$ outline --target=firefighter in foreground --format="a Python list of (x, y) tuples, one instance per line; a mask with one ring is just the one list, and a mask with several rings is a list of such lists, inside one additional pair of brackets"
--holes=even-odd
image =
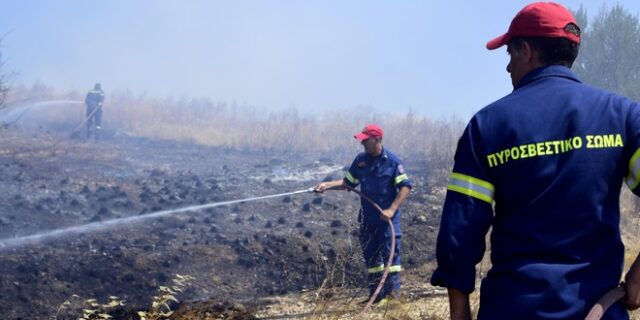
[(397, 156), (382, 146), (383, 131), (378, 125), (368, 125), (362, 131), (354, 136), (364, 146), (364, 151), (355, 158), (344, 179), (320, 183), (314, 187), (316, 192), (323, 192), (328, 189), (343, 189), (347, 186), (354, 188), (360, 184), (361, 192), (378, 204), (383, 210), (384, 214), (380, 214), (372, 205), (363, 199), (361, 201), (361, 208), (358, 220), (361, 224), (360, 231), (360, 241), (367, 270), (369, 287), (369, 297), (372, 296), (383, 274), (385, 265), (390, 255), (391, 243), (391, 231), (387, 221), (391, 220), (395, 231), (396, 248), (390, 272), (382, 290), (376, 298), (375, 303), (384, 303), (391, 299), (399, 299), (401, 282), (400, 243), (401, 234), (400, 225), (400, 207), (410, 192), (412, 186), (401, 161)]
[(93, 90), (89, 91), (86, 96), (85, 100), (86, 108), (86, 136), (88, 140), (93, 133), (95, 139), (98, 136), (101, 129), (102, 107), (104, 100), (104, 93), (101, 88), (101, 83), (96, 83)]
[[(583, 84), (570, 69), (579, 51), (580, 30), (573, 16), (566, 8), (554, 3), (534, 3), (527, 6), (516, 15), (506, 33), (487, 43), (487, 48), (493, 50), (506, 45), (510, 58), (507, 68), (514, 88), (513, 92), (479, 111), (469, 122), (458, 144), (443, 211), (437, 246), (437, 268), (431, 278), (432, 284), (448, 288), (451, 319), (470, 319), (469, 295), (475, 288), (475, 266), (482, 259), (485, 249), (485, 236), (491, 227), (491, 268), (481, 283), (478, 319), (582, 319), (601, 296), (619, 284), (622, 275), (624, 252), (620, 231), (619, 196), (623, 180), (636, 195), (640, 194), (640, 105), (623, 97)], [(626, 298), (610, 307), (603, 319), (628, 319), (626, 308), (635, 309), (640, 305), (640, 267), (637, 259), (625, 277)]]

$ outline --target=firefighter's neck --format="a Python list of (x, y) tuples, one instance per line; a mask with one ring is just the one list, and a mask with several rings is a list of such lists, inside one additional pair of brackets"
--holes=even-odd
[(366, 153), (370, 156), (374, 158), (375, 158), (381, 155), (382, 153), (383, 148), (381, 143), (377, 143), (371, 150), (367, 150)]

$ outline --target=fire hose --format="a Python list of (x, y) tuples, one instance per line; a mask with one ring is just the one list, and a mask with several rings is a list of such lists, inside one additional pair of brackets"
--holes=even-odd
[(595, 305), (591, 308), (585, 319), (586, 320), (600, 320), (608, 308), (616, 302), (621, 299), (625, 296), (626, 292), (622, 283), (622, 285), (615, 288), (609, 291), (599, 299)]
[[(85, 116), (83, 121), (76, 127), (71, 131), (70, 135), (72, 136), (86, 124), (94, 115), (98, 110), (102, 108), (102, 105), (99, 105), (90, 112), (89, 115)], [(55, 142), (52, 146), (55, 146), (64, 140), (64, 138), (62, 138)]]
[(91, 111), (84, 119), (72, 132), (73, 133), (74, 133), (82, 128), (87, 122), (98, 110), (102, 108), (102, 104), (100, 104)]
[[(387, 222), (389, 226), (391, 235), (391, 245), (389, 257), (387, 262), (385, 266), (383, 274), (374, 292), (367, 302), (364, 308), (356, 315), (355, 319), (361, 319), (363, 315), (367, 313), (369, 309), (373, 304), (376, 299), (384, 286), (386, 279), (388, 276), (395, 253), (395, 232), (394, 227), (390, 219), (388, 219)], [(384, 210), (376, 203), (371, 199), (365, 195), (360, 191), (352, 187), (343, 184), (342, 187), (359, 195), (363, 199), (369, 203), (382, 215)], [(337, 186), (333, 188), (329, 188), (326, 190), (336, 190)]]
[[(70, 132), (69, 135), (71, 137), (87, 123), (94, 115), (98, 110), (102, 108), (102, 106), (100, 105), (92, 110), (84, 119), (81, 123)], [(52, 144), (46, 148), (52, 150), (54, 150), (50, 153), (55, 154), (55, 150), (52, 149), (56, 147), (56, 146), (67, 139), (66, 137), (61, 137)]]

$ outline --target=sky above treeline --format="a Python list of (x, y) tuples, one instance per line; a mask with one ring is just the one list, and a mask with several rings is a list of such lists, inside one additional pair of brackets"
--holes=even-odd
[[(385, 113), (414, 111), (427, 116), (468, 118), (481, 108), (511, 91), (510, 79), (505, 70), (508, 59), (505, 48), (489, 52), (485, 47), (486, 41), (507, 31), (511, 18), (530, 1), (447, 1), (443, 0), (399, 1), (290, 1), (205, 1), (142, 1), (0, 0), (0, 21), (1, 51), (5, 70), (16, 72), (12, 84), (29, 86), (39, 81), (61, 91), (76, 90), (84, 93), (99, 81), (107, 93), (128, 90), (136, 95), (161, 98), (203, 97), (273, 110), (294, 107), (301, 111), (337, 110), (364, 105)], [(640, 0), (586, 1), (560, 1), (573, 11), (583, 5), (591, 19), (603, 8), (619, 4), (636, 16), (640, 10)]]

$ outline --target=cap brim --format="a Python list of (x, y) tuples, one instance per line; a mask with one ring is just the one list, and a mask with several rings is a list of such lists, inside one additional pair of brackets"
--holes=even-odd
[(486, 48), (490, 50), (498, 49), (506, 44), (511, 40), (511, 36), (507, 33), (493, 39), (486, 44)]
[(354, 139), (355, 138), (361, 141), (368, 139), (370, 136), (361, 132), (362, 133), (358, 133), (354, 135)]

